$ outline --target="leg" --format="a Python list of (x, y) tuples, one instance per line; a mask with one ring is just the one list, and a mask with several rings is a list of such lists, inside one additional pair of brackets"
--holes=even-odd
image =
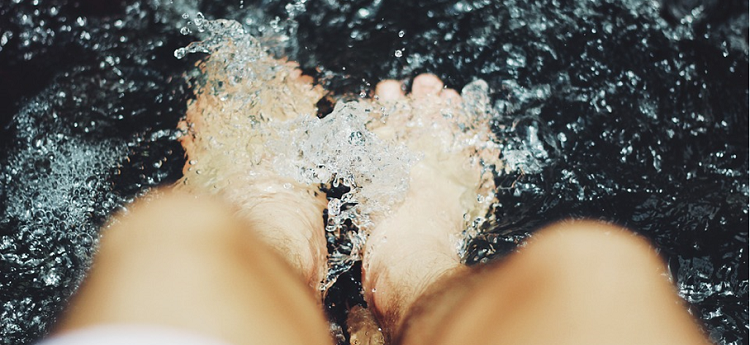
[(495, 163), (499, 155), (491, 144), (491, 136), (487, 118), (472, 113), (471, 105), (465, 104), (454, 90), (444, 89), (441, 81), (433, 75), (421, 75), (415, 78), (411, 94), (407, 97), (400, 92), (400, 84), (393, 81), (380, 82), (376, 90), (379, 101), (387, 108), (396, 109), (383, 118), (373, 130), (379, 135), (403, 142), (423, 157), (410, 171), (409, 189), (402, 204), (387, 216), (375, 217), (376, 225), (370, 232), (363, 261), (363, 287), (368, 304), (377, 317), (388, 338), (394, 338), (398, 333), (410, 305), (433, 283), (443, 276), (457, 273), (466, 269), (461, 263), (457, 250), (461, 234), (469, 220), (486, 212), (488, 196), (494, 188), (491, 175), (482, 173), (482, 163)]
[[(451, 237), (459, 235), (470, 210), (460, 199), (485, 184), (476, 169), (472, 170), (468, 153), (462, 152), (445, 155), (450, 146), (441, 146), (444, 141), (428, 139), (426, 144), (406, 142), (424, 153), (426, 159), (413, 167), (410, 188), (401, 207), (380, 222), (371, 234), (363, 265), (365, 296), (389, 338), (397, 343), (408, 344), (494, 343), (559, 344), (618, 343), (689, 344), (707, 343), (666, 277), (666, 269), (654, 251), (646, 242), (619, 228), (595, 222), (571, 222), (558, 224), (540, 232), (523, 252), (499, 264), (469, 269), (461, 264)], [(456, 95), (447, 98), (441, 84), (434, 76), (422, 76), (415, 80), (411, 100), (418, 111), (412, 115), (424, 122), (432, 122), (429, 128), (449, 129), (433, 112), (419, 106), (439, 101), (424, 102), (436, 94), (441, 99), (457, 99)], [(386, 82), (379, 85), (377, 91), (382, 101), (404, 100), (397, 83)], [(484, 157), (493, 157), (493, 151), (475, 152)], [(458, 175), (455, 166), (470, 167)], [(481, 123), (471, 129), (482, 135)]]
[[(302, 75), (294, 63), (283, 63), (259, 52), (237, 51), (233, 45), (227, 44), (204, 63), (205, 84), (196, 88), (196, 99), (189, 103), (185, 120), (178, 124), (185, 134), (179, 139), (186, 151), (187, 161), (177, 188), (185, 191), (219, 196), (237, 207), (237, 215), (245, 221), (256, 225), (255, 234), (262, 242), (282, 253), (282, 258), (303, 275), (303, 279), (314, 289), (318, 289), (326, 273), (326, 245), (322, 217), (327, 201), (317, 186), (303, 184), (290, 177), (282, 177), (274, 164), (275, 160), (283, 161), (295, 158), (276, 155), (294, 144), (283, 139), (287, 133), (281, 130), (279, 124), (307, 117), (315, 118), (315, 104), (323, 93), (322, 87), (311, 85), (311, 79)], [(251, 78), (240, 83), (230, 82), (234, 78), (223, 54), (243, 55), (260, 54), (243, 68), (248, 71), (262, 71), (262, 78)], [(268, 142), (277, 142), (275, 147)]]
[(412, 308), (401, 337), (401, 344), (440, 344), (461, 343), (484, 344), (595, 344), (605, 342), (609, 344), (708, 344), (667, 277), (665, 265), (647, 242), (631, 233), (611, 225), (596, 222), (576, 221), (558, 223), (539, 232), (528, 246), (504, 262), (473, 270), (472, 275), (460, 274), (433, 285)]
[[(194, 331), (236, 344), (278, 343), (299, 344), (331, 344), (324, 317), (315, 293), (299, 277), (311, 273), (296, 271), (272, 250), (257, 240), (253, 223), (248, 225), (236, 219), (232, 208), (209, 198), (169, 192), (153, 200), (136, 202), (129, 213), (118, 217), (105, 232), (92, 270), (55, 330), (59, 333), (98, 325), (115, 324), (147, 324)], [(292, 211), (284, 216), (295, 224), (297, 215)]]
[[(105, 232), (92, 270), (55, 331), (62, 332), (104, 324), (148, 324), (193, 330), (238, 344), (274, 343), (325, 344), (330, 342), (320, 303), (319, 285), (326, 271), (326, 248), (322, 218), (325, 199), (314, 186), (307, 186), (279, 176), (273, 168), (274, 152), (265, 142), (282, 134), (272, 125), (301, 116), (314, 116), (316, 102), (322, 93), (291, 64), (284, 64), (265, 55), (259, 56), (247, 70), (264, 71), (263, 78), (230, 83), (234, 76), (227, 75), (227, 62), (221, 58), (223, 53), (236, 54), (232, 45), (228, 45), (202, 64), (207, 82), (196, 89), (196, 100), (189, 105), (185, 120), (179, 126), (185, 131), (181, 141), (188, 157), (183, 178), (176, 187), (182, 194), (170, 192), (149, 202), (137, 201), (130, 213), (117, 218)], [(203, 194), (216, 194), (232, 207), (206, 197), (195, 197)]]

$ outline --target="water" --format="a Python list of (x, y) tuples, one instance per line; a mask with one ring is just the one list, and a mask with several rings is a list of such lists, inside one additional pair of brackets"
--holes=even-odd
[[(493, 127), (502, 144), (509, 170), (497, 176), (498, 198), (493, 223), (467, 246), (466, 262), (477, 263), (510, 253), (534, 228), (563, 217), (582, 216), (611, 220), (627, 226), (652, 239), (667, 262), (683, 297), (717, 344), (747, 343), (748, 95), (747, 1), (547, 1), (543, 3), (472, 1), (294, 1), (237, 3), (151, 0), (114, 2), (41, 0), (0, 3), (0, 92), (11, 100), (0, 103), (3, 122), (0, 217), (2, 344), (28, 343), (44, 332), (85, 269), (96, 241), (96, 230), (107, 214), (150, 187), (178, 180), (184, 162), (176, 128), (192, 92), (184, 80), (194, 77), (195, 53), (175, 60), (174, 50), (195, 40), (197, 33), (179, 34), (187, 20), (202, 11), (206, 17), (236, 19), (277, 54), (289, 54), (336, 95), (367, 93), (379, 79), (408, 77), (426, 70), (440, 75), (450, 87), (460, 89), (477, 78), (488, 82), (493, 111), (500, 114)], [(333, 315), (341, 315), (341, 301), (356, 301), (357, 263), (331, 289), (327, 306)], [(348, 251), (347, 242), (334, 238), (330, 250)], [(345, 187), (331, 189), (332, 194), (344, 195)]]
[[(362, 251), (374, 218), (390, 213), (402, 199), (408, 188), (409, 172), (413, 164), (422, 159), (422, 146), (444, 141), (447, 150), (455, 152), (496, 150), (496, 144), (490, 140), (488, 123), (491, 117), (487, 83), (477, 80), (463, 88), (461, 106), (432, 109), (426, 106), (413, 110), (407, 102), (373, 102), (358, 99), (338, 101), (332, 111), (321, 118), (314, 107), (325, 91), (320, 87), (313, 88), (294, 79), (294, 67), (272, 58), (256, 38), (248, 34), (239, 22), (231, 20), (206, 20), (200, 12), (189, 22), (199, 32), (205, 32), (205, 38), (175, 50), (175, 57), (182, 58), (189, 53), (208, 54), (200, 65), (201, 74), (194, 88), (197, 100), (189, 105), (185, 122), (179, 125), (188, 161), (179, 185), (221, 195), (249, 210), (257, 198), (257, 185), (264, 185), (270, 173), (286, 182), (283, 187), (289, 189), (311, 186), (342, 189), (342, 194), (328, 197), (326, 230), (330, 241), (344, 240), (347, 251), (333, 250), (328, 277), (322, 282), (321, 289), (326, 291), (341, 274), (362, 258)], [(464, 216), (480, 225), (495, 194), (486, 190), (480, 195), (467, 195), (466, 208), (477, 211)], [(441, 127), (413, 115), (414, 111), (438, 115)], [(491, 181), (493, 161), (485, 161), (487, 181)]]

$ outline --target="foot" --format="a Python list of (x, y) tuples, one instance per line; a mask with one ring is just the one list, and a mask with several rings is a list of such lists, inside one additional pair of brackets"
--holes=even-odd
[(478, 202), (492, 199), (494, 184), (491, 174), (484, 167), (488, 160), (496, 160), (499, 155), (491, 140), (492, 136), (487, 117), (476, 117), (473, 106), (465, 103), (455, 90), (444, 88), (442, 82), (433, 75), (420, 75), (414, 79), (411, 94), (405, 97), (400, 83), (393, 81), (383, 81), (376, 87), (376, 97), (384, 115), (372, 123), (372, 129), (381, 137), (403, 142), (423, 157), (411, 168), (409, 189), (402, 205), (391, 213), (380, 218), (370, 232), (363, 261), (365, 297), (390, 336), (396, 335), (410, 306), (428, 287), (443, 276), (464, 269), (458, 251), (463, 232), (474, 217), (484, 216), (487, 210), (487, 202)]
[(254, 73), (238, 80), (237, 71), (236, 61), (227, 62), (226, 55), (250, 53), (246, 51), (231, 51), (239, 48), (228, 43), (211, 55), (201, 67), (204, 73), (205, 84), (197, 88), (195, 100), (189, 105), (186, 117), (180, 126), (184, 131), (181, 142), (186, 151), (187, 162), (183, 170), (184, 176), (178, 184), (179, 188), (201, 193), (218, 194), (238, 206), (240, 216), (249, 222), (262, 240), (275, 249), (302, 275), (309, 285), (317, 289), (325, 274), (327, 252), (325, 242), (322, 213), (327, 201), (315, 186), (303, 185), (291, 179), (280, 177), (272, 167), (276, 150), (268, 147), (268, 141), (283, 142), (278, 124), (304, 116), (315, 117), (315, 105), (323, 94), (323, 89), (313, 86), (309, 77), (303, 77), (295, 64), (281, 62), (265, 55), (247, 61), (247, 66), (240, 66), (240, 70)]

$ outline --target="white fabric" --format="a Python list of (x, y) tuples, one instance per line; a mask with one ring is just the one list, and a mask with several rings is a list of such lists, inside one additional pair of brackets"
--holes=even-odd
[(142, 345), (170, 345), (174, 344), (187, 345), (230, 345), (230, 344), (220, 340), (185, 330), (143, 325), (102, 325), (64, 333), (50, 337), (41, 341), (36, 345), (131, 345), (135, 344)]

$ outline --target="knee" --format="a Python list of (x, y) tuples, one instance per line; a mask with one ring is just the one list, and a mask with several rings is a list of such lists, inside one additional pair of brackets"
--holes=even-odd
[(654, 249), (647, 240), (631, 231), (616, 225), (599, 221), (585, 220), (568, 220), (556, 223), (539, 230), (532, 241), (531, 246), (543, 247), (545, 251), (564, 257), (568, 257), (574, 260), (585, 258), (594, 258), (615, 260), (624, 259), (622, 256), (655, 254)]
[(630, 284), (634, 280), (639, 280), (647, 275), (651, 276), (666, 275), (666, 267), (654, 249), (646, 239), (626, 229), (605, 222), (575, 220), (559, 222), (541, 230), (535, 235), (535, 239), (528, 246), (528, 251), (534, 253), (542, 266), (550, 271), (552, 275), (564, 280), (573, 279), (589, 279), (591, 284), (616, 285), (626, 283)]
[(102, 233), (101, 250), (107, 249), (113, 252), (146, 251), (150, 249), (161, 252), (172, 247), (190, 250), (200, 250), (218, 246), (223, 246), (237, 240), (242, 226), (235, 218), (230, 207), (210, 197), (202, 197), (182, 192), (158, 190), (127, 206), (127, 211), (114, 216)]

